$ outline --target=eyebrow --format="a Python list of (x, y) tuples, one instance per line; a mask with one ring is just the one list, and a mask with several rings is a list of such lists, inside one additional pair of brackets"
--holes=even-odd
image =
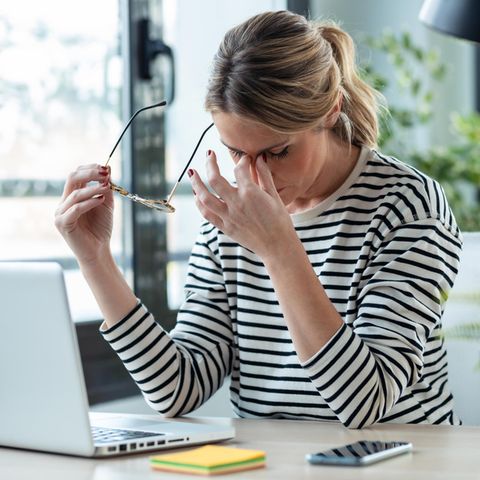
[[(273, 145), (270, 146), (263, 149), (258, 153), (261, 153), (266, 152), (272, 149), (282, 146), (287, 143), (288, 143), (289, 140), (287, 139), (280, 143)], [(224, 146), (233, 151), (238, 152), (244, 153), (242, 150), (232, 147), (228, 145), (221, 139), (220, 140), (221, 142)]]

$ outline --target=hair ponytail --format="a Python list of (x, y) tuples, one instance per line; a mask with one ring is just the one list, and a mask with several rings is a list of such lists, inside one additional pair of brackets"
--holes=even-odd
[(335, 61), (339, 69), (341, 79), (339, 87), (339, 92), (342, 97), (341, 113), (333, 129), (342, 138), (353, 144), (373, 147), (377, 145), (378, 131), (378, 120), (377, 116), (378, 106), (383, 98), (381, 94), (361, 79), (357, 71), (355, 60), (355, 48), (352, 38), (336, 24), (332, 22), (323, 22), (318, 25), (319, 34), (330, 44)]

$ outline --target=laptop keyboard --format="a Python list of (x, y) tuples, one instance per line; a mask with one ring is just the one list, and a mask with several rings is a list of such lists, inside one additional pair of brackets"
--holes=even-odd
[(95, 444), (104, 444), (117, 442), (122, 441), (126, 441), (133, 440), (138, 438), (153, 437), (153, 436), (157, 437), (163, 435), (162, 433), (152, 432), (138, 431), (117, 429), (96, 427), (91, 427), (93, 439)]

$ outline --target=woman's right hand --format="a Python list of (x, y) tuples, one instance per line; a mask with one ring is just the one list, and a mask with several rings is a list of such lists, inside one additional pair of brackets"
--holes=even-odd
[[(61, 201), (55, 213), (55, 225), (79, 261), (80, 265), (93, 263), (109, 252), (113, 223), (113, 193), (109, 186), (110, 178), (110, 169), (96, 164), (79, 166), (76, 171), (69, 174), (64, 189)], [(90, 182), (99, 182), (95, 184), (86, 185)]]

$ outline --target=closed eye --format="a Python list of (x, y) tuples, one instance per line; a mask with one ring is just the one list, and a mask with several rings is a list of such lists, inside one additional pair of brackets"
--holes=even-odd
[(229, 150), (230, 153), (234, 159), (240, 159), (244, 154), (244, 153), (240, 151), (237, 151), (230, 149)]
[[(283, 150), (277, 153), (271, 152), (265, 152), (272, 158), (274, 158), (281, 159), (287, 156), (289, 152), (289, 146), (286, 146)], [(229, 151), (233, 158), (238, 159), (240, 159), (244, 154), (244, 152), (231, 149), (229, 149)]]
[(270, 152), (266, 152), (273, 158), (281, 159), (287, 156), (289, 151), (288, 152), (289, 147), (287, 145), (283, 150), (277, 153)]

